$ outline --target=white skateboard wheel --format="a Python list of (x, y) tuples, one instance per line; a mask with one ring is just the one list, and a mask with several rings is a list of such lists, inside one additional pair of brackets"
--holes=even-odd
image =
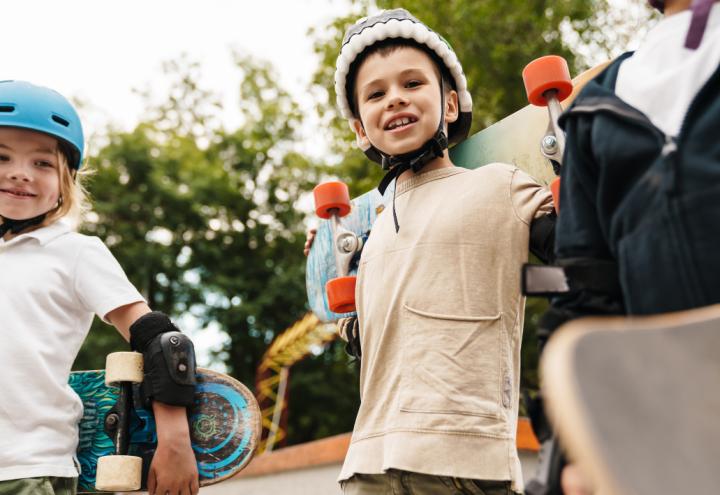
[(115, 385), (121, 382), (141, 383), (143, 380), (143, 358), (142, 354), (134, 352), (116, 352), (108, 355), (106, 361), (106, 366), (105, 383), (109, 386)]
[(113, 492), (118, 491), (135, 491), (140, 489), (141, 485), (142, 461), (140, 457), (132, 456), (112, 455), (98, 458), (96, 477), (96, 489), (100, 491), (109, 491)]

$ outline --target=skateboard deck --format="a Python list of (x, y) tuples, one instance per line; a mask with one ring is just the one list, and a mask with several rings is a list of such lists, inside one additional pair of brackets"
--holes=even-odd
[(720, 413), (720, 358), (720, 305), (695, 310), (640, 318), (590, 318), (574, 321), (562, 327), (548, 343), (542, 359), (543, 389), (551, 419), (562, 443), (570, 455), (592, 480), (599, 493), (609, 495), (640, 494), (717, 493), (719, 489), (720, 429), (717, 424)]
[[(260, 437), (260, 411), (254, 396), (242, 383), (224, 374), (206, 369), (198, 369), (194, 405), (188, 409), (192, 448), (195, 453), (201, 486), (217, 483), (237, 473), (250, 462)], [(105, 419), (118, 399), (119, 388), (105, 385), (105, 370), (71, 372), (69, 384), (82, 400), (84, 411), (79, 426), (79, 440), (77, 456), (81, 469), (78, 485), (78, 493), (96, 493), (95, 486), (96, 469), (98, 458), (116, 453), (113, 442), (105, 430)], [(136, 405), (131, 417), (129, 454), (141, 457), (143, 461), (142, 489), (146, 487), (147, 473), (157, 442), (155, 422), (150, 410)], [(140, 404), (136, 388), (134, 404)]]
[[(451, 149), (450, 153), (453, 163), (458, 166), (472, 169), (492, 163), (509, 163), (524, 171), (540, 182), (547, 184), (554, 178), (553, 170), (548, 161), (542, 154), (540, 144), (549, 122), (548, 112), (546, 108), (532, 105), (528, 105), (477, 133)], [(603, 70), (610, 63), (609, 61), (598, 65), (573, 78), (573, 93), (561, 103), (563, 108), (567, 108), (586, 84)]]
[[(553, 170), (548, 161), (541, 153), (541, 140), (546, 131), (549, 121), (548, 111), (544, 108), (529, 105), (479, 132), (451, 149), (450, 156), (455, 165), (472, 169), (495, 162), (512, 164), (525, 171), (542, 183), (548, 184), (553, 178)], [(322, 322), (331, 322), (356, 313), (334, 313), (329, 309), (325, 286), (328, 281), (338, 276), (335, 262), (331, 220), (320, 220), (314, 242), (307, 259), (306, 280), (309, 308)], [(345, 228), (366, 239), (377, 216), (392, 199), (394, 183), (386, 191), (384, 197), (375, 189), (353, 199), (351, 212), (340, 220)], [(607, 66), (607, 62), (584, 72), (573, 80), (574, 92), (562, 103), (566, 108), (585, 84)], [(349, 276), (357, 273), (357, 261), (351, 265)]]
[[(306, 286), (308, 297), (308, 302), (311, 310), (322, 322), (331, 322), (347, 316), (354, 316), (356, 313), (334, 313), (329, 308), (325, 286), (328, 281), (338, 276), (335, 263), (332, 228), (330, 220), (321, 220), (311, 249), (307, 258), (306, 273)], [(374, 189), (352, 200), (350, 213), (342, 218), (343, 227), (357, 235), (362, 239), (366, 239), (377, 216), (392, 199), (395, 184), (391, 184), (385, 192), (384, 196)], [(350, 275), (356, 275), (359, 252), (350, 267)]]

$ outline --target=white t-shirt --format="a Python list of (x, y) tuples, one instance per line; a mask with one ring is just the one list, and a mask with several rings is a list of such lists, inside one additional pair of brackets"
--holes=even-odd
[(678, 136), (684, 118), (694, 97), (717, 69), (720, 62), (720, 4), (716, 3), (711, 11), (701, 44), (696, 50), (688, 50), (684, 45), (692, 14), (689, 10), (664, 18), (651, 30), (641, 47), (620, 66), (616, 83), (616, 93), (618, 97), (645, 113), (656, 126), (670, 136)]
[(100, 239), (73, 232), (67, 224), (59, 220), (53, 224), (0, 243), (0, 480), (45, 476), (75, 477), (79, 474), (74, 462), (78, 439), (77, 424), (82, 415), (82, 403), (68, 384), (69, 372), (76, 356), (89, 330), (94, 313), (103, 317), (110, 311), (124, 305), (145, 300), (129, 281), (118, 263)]

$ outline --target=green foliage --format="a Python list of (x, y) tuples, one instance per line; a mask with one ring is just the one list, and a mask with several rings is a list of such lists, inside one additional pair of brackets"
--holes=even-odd
[[(221, 353), (229, 370), (246, 383), (253, 383), (256, 365), (270, 340), (305, 312), (303, 244), (304, 240), (303, 213), (297, 210), (296, 201), (317, 182), (314, 165), (292, 149), (302, 117), (291, 97), (273, 82), (277, 79), (269, 66), (237, 54), (236, 63), (241, 77), (239, 113), (243, 116), (243, 126), (226, 131), (213, 120), (216, 96), (198, 87), (199, 65), (187, 63), (166, 65), (171, 84), (166, 101), (148, 111), (148, 118), (130, 132), (110, 131), (106, 144), (93, 160), (96, 171), (90, 186), (95, 206), (82, 230), (104, 240), (152, 308), (176, 315), (191, 311), (203, 324), (214, 322), (230, 335), (230, 343)], [(94, 328), (75, 366), (81, 368), (103, 366), (96, 361), (114, 344), (107, 342), (107, 329)]]
[(289, 387), (287, 440), (288, 444), (300, 443), (352, 430), (360, 401), (359, 390), (359, 362), (351, 361), (345, 351), (345, 342), (337, 339), (328, 345), (323, 353), (317, 356), (312, 355), (297, 363), (290, 371)]

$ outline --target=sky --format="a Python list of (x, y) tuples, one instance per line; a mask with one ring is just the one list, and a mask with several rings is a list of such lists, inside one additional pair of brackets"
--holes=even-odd
[[(3, 4), (3, 25), (0, 31), (0, 65), (3, 79), (22, 79), (50, 87), (84, 103), (81, 115), (89, 137), (109, 123), (128, 130), (142, 117), (143, 101), (132, 89), (146, 89), (162, 81), (162, 62), (178, 58), (183, 54), (203, 65), (202, 85), (226, 96), (227, 107), (231, 108), (240, 75), (233, 67), (232, 48), (271, 62), (279, 75), (281, 84), (310, 109), (310, 103), (305, 90), (317, 63), (307, 31), (311, 27), (320, 27), (349, 10), (348, 0), (143, 0), (22, 0)], [(231, 123), (239, 117), (228, 109), (222, 119)]]
[[(188, 59), (201, 62), (203, 70), (202, 85), (226, 97), (227, 107), (231, 108), (240, 76), (233, 66), (232, 50), (238, 50), (271, 62), (279, 75), (281, 85), (295, 95), (304, 108), (312, 108), (306, 89), (317, 63), (307, 31), (311, 27), (321, 27), (349, 10), (347, 0), (142, 0), (23, 0), (3, 3), (3, 25), (0, 29), (0, 79), (21, 79), (53, 88), (68, 97), (82, 101), (85, 106), (80, 112), (92, 148), (92, 136), (109, 123), (129, 131), (143, 115), (143, 100), (132, 90), (151, 87), (162, 79), (162, 63), (187, 53)], [(187, 314), (178, 323), (191, 334), (196, 346), (199, 364), (222, 370), (222, 365), (209, 361), (209, 351), (219, 346), (226, 337), (214, 326), (201, 330)], [(229, 109), (222, 118), (231, 123), (237, 116)]]

